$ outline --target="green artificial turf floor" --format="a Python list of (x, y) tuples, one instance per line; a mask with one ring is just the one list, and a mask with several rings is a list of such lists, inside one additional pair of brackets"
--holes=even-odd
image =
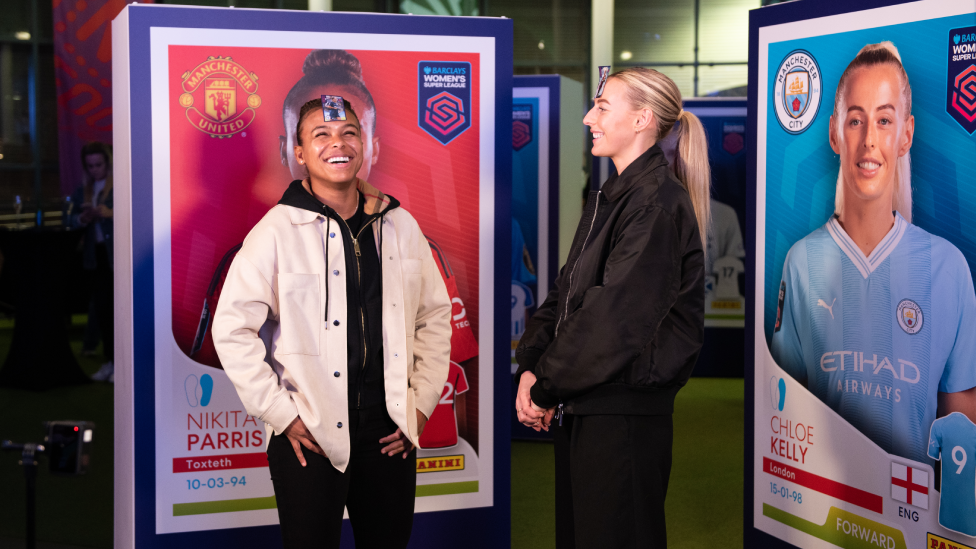
[[(744, 384), (742, 379), (694, 378), (679, 393), (675, 403), (673, 462), (666, 504), (668, 543), (670, 549), (696, 549), (706, 547), (720, 547), (727, 549), (742, 547), (743, 518)], [(512, 446), (512, 549), (547, 549), (555, 547), (553, 449), (552, 444), (533, 442), (514, 442)]]
[[(669, 548), (678, 549), (716, 546), (727, 548), (742, 547), (743, 431), (743, 380), (737, 379), (693, 378), (677, 397), (674, 421), (674, 452), (667, 504)], [(64, 419), (95, 421), (97, 429), (89, 474), (79, 477), (56, 477), (49, 474), (42, 460), (37, 477), (37, 531), (39, 540), (92, 548), (112, 548), (113, 486), (113, 387), (102, 382), (41, 392), (0, 389), (0, 440), (9, 439), (19, 442), (40, 442), (44, 436), (42, 421)], [(517, 442), (512, 444), (512, 549), (554, 549), (554, 503), (553, 452), (551, 443)], [(0, 544), (25, 537), (24, 482), (22, 470), (17, 464), (20, 455), (0, 452)], [(9, 321), (0, 321), (0, 360), (5, 359), (13, 330)], [(72, 345), (76, 352), (80, 351), (84, 317), (74, 317)], [(102, 361), (100, 357), (78, 359), (85, 373), (95, 373)]]
[[(113, 547), (113, 386), (105, 383), (91, 383), (86, 385), (59, 388), (41, 392), (0, 388), (0, 440), (12, 440), (16, 442), (42, 442), (45, 434), (42, 422), (52, 420), (88, 420), (96, 423), (89, 473), (75, 478), (54, 476), (48, 472), (46, 459), (39, 460), (36, 488), (36, 529), (39, 540), (89, 547)], [(20, 457), (18, 452), (0, 452), (0, 540), (25, 538), (25, 482), (22, 468), (18, 464)], [(86, 317), (77, 315), (72, 322), (72, 345), (83, 371), (91, 376), (103, 363), (101, 355), (91, 358), (81, 357), (80, 353)], [(0, 361), (5, 360), (13, 332), (12, 325), (8, 319), (0, 324)]]

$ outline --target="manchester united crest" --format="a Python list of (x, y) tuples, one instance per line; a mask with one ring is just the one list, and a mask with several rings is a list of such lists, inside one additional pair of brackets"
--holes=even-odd
[(897, 320), (901, 328), (908, 334), (916, 334), (921, 330), (923, 323), (923, 314), (919, 305), (911, 299), (903, 299), (898, 303), (896, 315)]
[(228, 138), (245, 129), (255, 118), (257, 109), (261, 104), (261, 98), (257, 95), (258, 77), (255, 73), (248, 71), (229, 57), (212, 56), (193, 69), (187, 71), (181, 76), (183, 93), (179, 96), (179, 105), (186, 109), (186, 116), (190, 123), (199, 130), (213, 137), (220, 138)]

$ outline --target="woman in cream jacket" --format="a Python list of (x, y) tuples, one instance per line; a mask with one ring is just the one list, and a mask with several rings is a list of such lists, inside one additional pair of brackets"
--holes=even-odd
[[(293, 182), (280, 201), (250, 232), (228, 273), (212, 326), (216, 350), (248, 413), (267, 423), (269, 433), (268, 453), (285, 547), (339, 546), (343, 508), (347, 506), (358, 546), (406, 547), (411, 530), (416, 480), (413, 448), (438, 402), (449, 369), (451, 304), (426, 240), (414, 218), (395, 201), (356, 177), (364, 155), (359, 120), (346, 101), (344, 120), (326, 121), (318, 99), (305, 104), (299, 116), (295, 156), (308, 170), (308, 179)], [(258, 334), (267, 322), (273, 331), (269, 347)]]

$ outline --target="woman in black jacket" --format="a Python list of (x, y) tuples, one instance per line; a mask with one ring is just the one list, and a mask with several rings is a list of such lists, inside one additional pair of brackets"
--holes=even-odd
[[(676, 394), (692, 373), (704, 336), (704, 253), (709, 216), (709, 171), (704, 130), (696, 116), (681, 109), (681, 94), (672, 80), (653, 69), (630, 68), (610, 76), (603, 93), (583, 120), (593, 134), (593, 155), (611, 157), (619, 175), (614, 175), (588, 199), (567, 262), (544, 303), (529, 322), (517, 350), (519, 390), (516, 405), (519, 420), (530, 427), (547, 429), (554, 418), (562, 425), (556, 431), (557, 477), (557, 544), (561, 547), (666, 547), (664, 504), (671, 464), (673, 402)], [(677, 146), (671, 163), (657, 144), (677, 125)]]

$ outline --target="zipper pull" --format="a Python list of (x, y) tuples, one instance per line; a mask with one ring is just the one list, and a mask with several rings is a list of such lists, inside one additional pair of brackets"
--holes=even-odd
[(353, 238), (352, 240), (354, 245), (355, 255), (360, 258), (361, 254), (359, 243), (357, 238)]
[(560, 428), (562, 426), (563, 410), (563, 405), (564, 404), (560, 403), (557, 410), (556, 415), (559, 420), (559, 424)]

